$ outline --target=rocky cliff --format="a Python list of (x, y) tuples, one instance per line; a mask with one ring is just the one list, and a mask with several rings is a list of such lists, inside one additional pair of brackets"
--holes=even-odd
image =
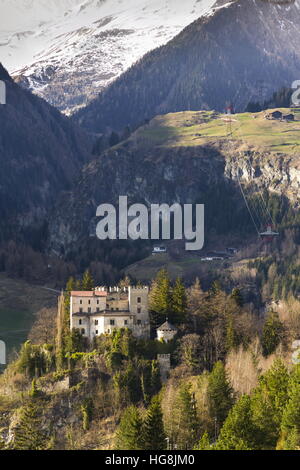
[[(50, 247), (56, 251), (67, 250), (91, 236), (95, 238), (96, 216), (96, 207), (103, 203), (117, 204), (119, 196), (128, 196), (129, 204), (138, 202), (148, 205), (156, 203), (204, 203), (206, 207), (206, 222), (207, 230), (222, 234), (232, 231), (238, 231), (251, 225), (239, 184), (239, 179), (247, 192), (255, 191), (260, 188), (288, 198), (292, 206), (298, 207), (300, 178), (299, 158), (296, 150), (297, 144), (292, 142), (292, 136), (299, 131), (300, 121), (291, 124), (272, 121), (267, 121), (262, 112), (255, 120), (252, 114), (236, 115), (233, 133), (231, 137), (226, 136), (227, 128), (221, 116), (216, 113), (195, 112), (185, 112), (158, 117), (132, 135), (128, 140), (105, 152), (84, 168), (75, 190), (69, 194), (58, 206), (51, 220), (50, 235)], [(269, 126), (265, 133), (271, 138), (272, 145), (265, 142), (261, 132), (262, 126)], [(279, 148), (286, 148), (285, 152), (275, 150), (277, 141)]]

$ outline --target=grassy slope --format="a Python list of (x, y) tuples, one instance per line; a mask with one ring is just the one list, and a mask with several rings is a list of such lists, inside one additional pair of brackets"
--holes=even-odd
[[(224, 120), (225, 116), (214, 112), (202, 111), (199, 112), (189, 111), (178, 113), (170, 114), (163, 116), (159, 116), (152, 120), (149, 126), (138, 132), (138, 138), (145, 141), (149, 140), (152, 144), (160, 146), (176, 147), (185, 146), (183, 147), (198, 146), (225, 139), (228, 134), (228, 127)], [(296, 121), (287, 123), (278, 121), (265, 119), (266, 111), (259, 113), (245, 113), (232, 116), (233, 121), (232, 124), (233, 139), (245, 141), (248, 145), (258, 148), (266, 149), (271, 152), (293, 154), (300, 149), (300, 112), (295, 113)], [(286, 114), (295, 111), (287, 109), (280, 109)]]
[(52, 307), (56, 305), (57, 299), (57, 295), (38, 286), (33, 286), (23, 281), (19, 280), (10, 279), (1, 274), (0, 277), (0, 339), (6, 342), (9, 356), (14, 348), (19, 349), (21, 343), (25, 341), (29, 332), (34, 319), (34, 314), (44, 307)]

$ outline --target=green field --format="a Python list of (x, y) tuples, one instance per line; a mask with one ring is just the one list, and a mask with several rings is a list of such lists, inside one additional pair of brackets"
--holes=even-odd
[(168, 254), (161, 254), (153, 255), (126, 268), (126, 274), (130, 275), (134, 278), (144, 282), (148, 282), (154, 279), (159, 270), (164, 269), (168, 271), (170, 278), (174, 280), (178, 277), (187, 279), (190, 278), (194, 278), (197, 276), (202, 276), (209, 277), (209, 275), (215, 272), (225, 264), (222, 261), (206, 262), (201, 261), (199, 255), (194, 255), (187, 253), (183, 253), (175, 259)]
[[(229, 126), (226, 120), (228, 116), (213, 112), (203, 111), (195, 112), (189, 111), (159, 116), (153, 119), (149, 125), (140, 130), (135, 138), (141, 143), (150, 141), (152, 145), (172, 147), (185, 147), (198, 146), (212, 144), (216, 141), (228, 139)], [(261, 149), (266, 149), (270, 152), (278, 153), (293, 154), (299, 151), (300, 147), (300, 114), (290, 109), (279, 108), (284, 114), (295, 113), (295, 122), (283, 122), (275, 120), (266, 120), (265, 115), (269, 112), (265, 111), (258, 113), (245, 113), (233, 115), (231, 117), (232, 134), (229, 140), (235, 140), (250, 146), (254, 146)]]
[(39, 286), (34, 286), (20, 280), (11, 279), (1, 274), (0, 277), (0, 339), (6, 342), (8, 358), (11, 359), (15, 350), (18, 351), (22, 343), (26, 340), (35, 318), (35, 314), (44, 307), (52, 307), (56, 305), (58, 295)]

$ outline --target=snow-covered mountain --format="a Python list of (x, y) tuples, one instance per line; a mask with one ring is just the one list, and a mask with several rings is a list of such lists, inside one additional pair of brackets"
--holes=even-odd
[(51, 103), (67, 113), (84, 105), (112, 81), (150, 50), (166, 43), (182, 30), (186, 26), (199, 17), (210, 13), (216, 0), (36, 0), (0, 0), (0, 60), (20, 83), (32, 89)]

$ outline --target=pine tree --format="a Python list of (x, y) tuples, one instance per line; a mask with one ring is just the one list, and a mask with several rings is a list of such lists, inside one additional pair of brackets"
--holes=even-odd
[(251, 402), (251, 398), (247, 395), (243, 395), (230, 411), (225, 421), (216, 444), (216, 450), (253, 450), (257, 447), (256, 436), (256, 429), (252, 421)]
[(167, 445), (163, 422), (163, 417), (160, 400), (159, 396), (154, 396), (152, 400), (150, 406), (147, 411), (143, 426), (143, 449), (148, 450), (165, 450)]
[(226, 328), (226, 351), (229, 352), (237, 347), (239, 343), (238, 338), (238, 337), (235, 330), (234, 323), (233, 315), (229, 314), (228, 316)]
[(180, 386), (177, 398), (175, 404), (174, 414), (175, 426), (174, 424), (175, 432), (173, 439), (179, 450), (193, 449), (199, 437), (199, 423), (198, 419), (195, 399), (193, 393), (192, 394), (190, 384), (185, 383)]
[(261, 341), (263, 350), (263, 356), (267, 356), (273, 353), (276, 349), (280, 343), (282, 335), (283, 330), (283, 326), (279, 318), (277, 313), (273, 312), (269, 312), (263, 328), (262, 339)]
[(116, 436), (116, 450), (143, 450), (142, 441), (142, 420), (138, 409), (134, 406), (130, 406), (124, 412), (119, 425)]
[(15, 429), (13, 448), (15, 450), (43, 450), (47, 448), (47, 441), (45, 437), (41, 431), (41, 424), (40, 411), (38, 407), (32, 398), (26, 405), (21, 408), (20, 413), (19, 422)]
[(94, 281), (89, 271), (90, 270), (86, 270), (83, 277), (82, 282), (82, 290), (85, 291), (92, 291), (94, 287)]
[(281, 426), (284, 443), (284, 450), (293, 450), (291, 447), (293, 446), (300, 447), (300, 365), (296, 365), (291, 375), (288, 385), (288, 401), (284, 410), (283, 413)]
[(259, 380), (259, 385), (254, 391), (251, 398), (252, 404), (252, 411), (253, 421), (257, 429), (257, 433), (262, 449), (275, 449), (278, 440), (280, 436), (280, 429), (283, 413), (287, 403), (288, 397), (288, 387), (289, 377), (287, 369), (284, 363), (278, 358), (272, 366)]
[(216, 420), (217, 424), (219, 427), (222, 425), (234, 403), (234, 393), (227, 376), (223, 363), (219, 361), (215, 365), (209, 377), (207, 393), (209, 405), (209, 413), (212, 420)]
[(194, 448), (194, 450), (211, 450), (213, 449), (213, 445), (210, 442), (209, 436), (207, 432), (205, 432), (201, 438), (199, 442)]
[(186, 291), (181, 279), (178, 277), (172, 290), (171, 299), (171, 310), (172, 312), (171, 317), (171, 321), (176, 324), (184, 323), (186, 318), (187, 310), (187, 298)]
[(151, 322), (154, 328), (159, 327), (166, 319), (171, 313), (170, 309), (171, 303), (171, 293), (170, 282), (167, 271), (163, 269), (164, 270), (159, 271), (155, 280), (152, 284), (149, 297), (149, 308), (151, 316)]

